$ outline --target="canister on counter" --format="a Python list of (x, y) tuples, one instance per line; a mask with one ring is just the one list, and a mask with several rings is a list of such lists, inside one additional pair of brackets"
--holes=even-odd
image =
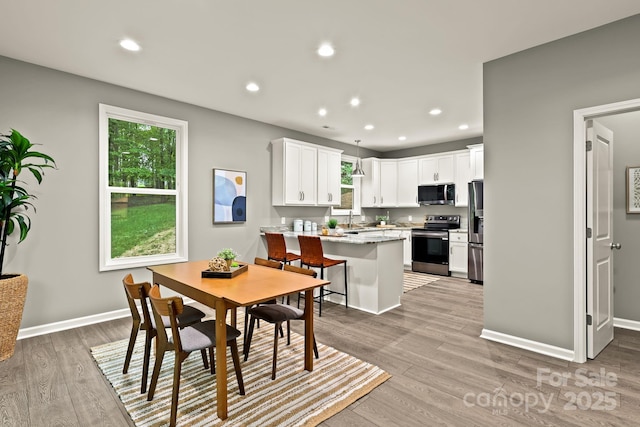
[(301, 219), (294, 219), (293, 224), (293, 231), (296, 232), (302, 232), (303, 230), (303, 220)]
[(306, 220), (305, 222), (304, 220), (304, 231), (311, 231), (311, 222), (310, 220)]

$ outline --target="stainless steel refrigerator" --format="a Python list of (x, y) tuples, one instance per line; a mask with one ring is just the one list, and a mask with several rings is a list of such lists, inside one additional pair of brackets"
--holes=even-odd
[(469, 183), (469, 232), (468, 255), (468, 277), (471, 282), (483, 284), (483, 223), (484, 219), (483, 212), (483, 181), (473, 181)]

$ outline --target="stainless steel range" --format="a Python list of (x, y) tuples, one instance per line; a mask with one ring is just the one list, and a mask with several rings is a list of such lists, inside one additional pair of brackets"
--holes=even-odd
[(450, 275), (449, 268), (449, 237), (448, 230), (460, 228), (460, 215), (428, 215), (423, 228), (412, 228), (412, 271), (448, 276)]

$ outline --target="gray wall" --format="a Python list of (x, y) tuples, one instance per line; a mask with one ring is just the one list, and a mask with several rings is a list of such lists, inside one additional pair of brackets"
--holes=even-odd
[[(26, 272), (30, 281), (22, 328), (106, 312), (126, 307), (121, 281), (126, 272), (133, 272), (135, 280), (151, 280), (147, 269), (120, 270), (100, 273), (98, 269), (98, 102), (189, 121), (189, 259), (211, 258), (220, 248), (230, 246), (250, 261), (260, 249), (259, 226), (274, 223), (279, 216), (296, 217), (310, 213), (304, 208), (275, 208), (271, 206), (271, 170), (269, 141), (282, 136), (344, 149), (346, 153), (355, 155), (356, 147), (213, 111), (6, 58), (0, 56), (0, 131), (6, 132), (15, 127), (57, 161), (58, 171), (47, 171), (42, 186), (31, 186), (37, 198), (32, 230), (26, 241), (10, 247), (5, 272)], [(212, 171), (214, 167), (248, 171), (248, 221), (243, 224), (212, 225)], [(318, 215), (328, 214), (327, 208), (309, 208)], [(361, 155), (376, 156), (378, 152), (361, 149)]]
[(614, 155), (614, 202), (613, 230), (614, 240), (622, 244), (622, 250), (614, 252), (614, 317), (629, 320), (640, 321), (640, 308), (638, 304), (640, 300), (640, 263), (638, 263), (638, 254), (640, 254), (640, 214), (626, 214), (626, 167), (631, 166), (636, 167), (640, 166), (640, 111), (615, 115), (597, 119), (601, 123), (613, 131), (614, 135), (613, 151)]
[(573, 185), (573, 110), (631, 99), (640, 98), (640, 56), (637, 49), (640, 36), (640, 14), (620, 21), (484, 64), (484, 82), (485, 228), (485, 243), (484, 322), (487, 329), (568, 349), (573, 349)]
[(460, 140), (428, 145), (423, 146), (385, 152), (380, 154), (384, 158), (400, 158), (424, 155), (433, 154), (449, 151), (466, 150), (468, 145), (483, 144), (483, 137), (475, 137), (473, 138), (468, 138)]

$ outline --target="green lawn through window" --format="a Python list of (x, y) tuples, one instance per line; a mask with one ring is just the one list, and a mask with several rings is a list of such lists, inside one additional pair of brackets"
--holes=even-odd
[(165, 253), (174, 253), (176, 249), (175, 226), (176, 222), (175, 203), (156, 203), (146, 205), (116, 208), (112, 206), (111, 221), (111, 238), (112, 258), (160, 254)]

